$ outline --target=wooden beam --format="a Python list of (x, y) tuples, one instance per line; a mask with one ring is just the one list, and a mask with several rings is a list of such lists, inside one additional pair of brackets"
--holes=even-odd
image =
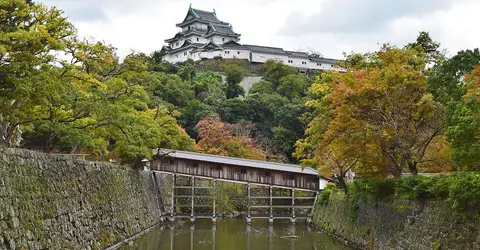
[[(270, 185), (270, 184), (261, 183), (257, 182), (251, 182), (235, 180), (227, 179), (222, 179), (214, 177), (200, 176), (198, 176), (190, 174), (179, 173), (175, 173), (176, 175), (189, 177), (194, 176), (197, 178), (205, 179), (210, 180), (216, 179), (219, 181), (232, 183), (245, 184), (250, 184), (248, 183), (258, 186), (269, 187)], [(295, 186), (295, 181), (293, 186), (272, 185), (271, 186), (275, 188), (289, 189), (294, 188), (300, 191), (315, 192), (319, 190), (314, 189), (300, 188)], [(156, 170), (152, 170), (152, 171), (161, 173), (166, 174), (173, 174), (172, 172)]]

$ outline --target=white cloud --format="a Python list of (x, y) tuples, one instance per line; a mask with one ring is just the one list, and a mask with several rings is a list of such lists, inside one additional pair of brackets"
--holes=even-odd
[[(361, 2), (357, 0), (298, 0), (294, 1), (280, 0), (168, 0), (42, 0), (48, 5), (56, 5), (61, 9), (65, 9), (78, 29), (81, 36), (89, 36), (116, 46), (123, 57), (132, 50), (149, 53), (162, 47), (164, 39), (171, 37), (179, 31), (175, 24), (182, 21), (191, 2), (194, 8), (210, 10), (215, 8), (219, 18), (232, 24), (236, 32), (242, 34), (242, 43), (282, 47), (286, 49), (303, 49), (314, 48), (327, 57), (341, 57), (342, 51), (366, 52), (375, 50), (383, 43), (388, 42), (400, 46), (415, 39), (420, 30), (430, 31), (433, 39), (441, 42), (443, 48), (447, 48), (452, 54), (461, 49), (480, 47), (480, 34), (476, 32), (476, 18), (480, 5), (480, 1), (468, 0), (414, 0), (401, 1), (388, 0), (388, 5), (377, 6), (380, 0), (366, 0)], [(328, 25), (324, 22), (335, 22)]]

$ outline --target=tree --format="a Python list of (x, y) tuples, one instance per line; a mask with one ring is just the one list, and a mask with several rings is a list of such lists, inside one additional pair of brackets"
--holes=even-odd
[(223, 88), (222, 83), (222, 77), (217, 73), (208, 72), (210, 73), (203, 73), (197, 74), (193, 80), (193, 85), (197, 100), (199, 100), (208, 105), (214, 106), (218, 106), (220, 104), (226, 99), (226, 95)]
[(216, 114), (214, 107), (208, 105), (197, 100), (192, 100), (187, 103), (187, 105), (180, 110), (181, 115), (178, 120), (179, 124), (186, 129), (187, 134), (194, 138), (198, 137), (197, 131), (195, 127), (199, 121), (203, 119), (208, 116)]
[[(446, 108), (446, 114), (447, 140), (451, 143), (452, 149), (452, 158), (461, 170), (469, 170), (480, 169), (477, 163), (479, 158), (477, 153), (478, 149), (478, 139), (475, 138), (476, 129), (479, 125), (475, 118), (475, 114), (479, 112), (474, 100), (467, 93), (471, 87), (475, 85), (475, 73), (471, 73), (475, 70), (475, 65), (480, 65), (480, 53), (479, 49), (461, 51), (451, 58), (443, 62), (435, 69), (429, 72), (428, 77), (428, 90), (434, 95), (435, 99), (444, 104)], [(464, 77), (469, 73), (470, 77)]]
[(246, 74), (246, 69), (243, 67), (236, 64), (224, 64), (223, 69), (226, 75), (226, 81), (225, 92), (228, 99), (230, 99), (235, 98), (239, 96), (243, 96), (245, 94), (245, 90), (243, 88), (240, 84)]
[(15, 137), (20, 138), (16, 134), (21, 131), (20, 127), (38, 118), (38, 113), (33, 109), (38, 99), (35, 95), (37, 83), (34, 79), (38, 80), (38, 76), (42, 74), (39, 68), (46, 64), (53, 63), (55, 58), (50, 52), (62, 50), (66, 47), (71, 37), (75, 34), (73, 26), (63, 17), (63, 13), (55, 8), (50, 8), (40, 5), (35, 5), (24, 0), (0, 1), (0, 8), (2, 12), (0, 16), (0, 24), (2, 32), (0, 34), (0, 99), (2, 127), (0, 138), (7, 138), (0, 141), (8, 146), (13, 146), (11, 138)]
[(267, 159), (265, 153), (260, 149), (258, 147), (250, 137), (242, 135), (233, 136), (230, 130), (231, 125), (223, 123), (218, 116), (209, 116), (200, 121), (196, 126), (200, 140), (198, 144), (202, 151), (206, 153), (251, 159), (263, 160)]
[(445, 51), (439, 51), (440, 46), (439, 42), (433, 40), (430, 36), (429, 32), (421, 31), (418, 36), (415, 42), (407, 44), (405, 47), (407, 49), (411, 49), (420, 48), (424, 52), (425, 60), (426, 64), (430, 66), (434, 67), (440, 63), (444, 59), (445, 55)]
[(288, 75), (281, 78), (277, 89), (277, 93), (281, 95), (286, 97), (291, 100), (293, 99), (297, 99), (305, 96), (307, 92), (309, 86), (308, 79), (307, 77), (303, 75), (298, 74), (296, 75)]
[(182, 107), (186, 106), (189, 101), (195, 99), (195, 94), (192, 86), (190, 82), (182, 80), (179, 76), (171, 74), (160, 73), (156, 72), (152, 72), (143, 78), (139, 80), (146, 90), (150, 95), (150, 98), (153, 103), (149, 105), (154, 106), (158, 103), (163, 103), (168, 106), (173, 104), (173, 106), (178, 107)]
[[(340, 148), (334, 145), (339, 138), (350, 143), (356, 140), (359, 147), (358, 152), (366, 152), (361, 155), (359, 162), (363, 167), (375, 167), (396, 177), (400, 177), (407, 168), (415, 176), (418, 172), (418, 166), (422, 161), (428, 147), (433, 140), (442, 135), (444, 126), (444, 110), (441, 104), (434, 101), (432, 95), (426, 91), (426, 79), (424, 75), (425, 62), (423, 52), (407, 49), (401, 49), (385, 46), (375, 54), (363, 57), (375, 59), (370, 63), (358, 63), (371, 66), (362, 69), (354, 68), (344, 74), (334, 72), (324, 73), (322, 80), (317, 81), (312, 87), (312, 92), (326, 92), (323, 98), (310, 102), (317, 103), (327, 102), (328, 105), (319, 105), (316, 112), (320, 118), (313, 120), (309, 125), (307, 140), (316, 150), (314, 155), (321, 160), (322, 156), (318, 152), (329, 155), (322, 150), (318, 151), (328, 145), (331, 150)], [(355, 140), (345, 139), (355, 134)]]
[(452, 144), (452, 158), (459, 166), (460, 170), (476, 171), (480, 171), (480, 66), (476, 66), (474, 70), (466, 78), (467, 82), (465, 86), (466, 92), (461, 101), (456, 107), (451, 119), (452, 119), (451, 125), (447, 128), (447, 136), (450, 140)]
[(297, 73), (296, 69), (290, 66), (286, 65), (279, 61), (272, 60), (268, 60), (264, 63), (263, 68), (263, 79), (267, 81), (271, 82), (275, 85), (275, 89), (280, 83), (280, 79), (285, 76), (295, 74)]
[(236, 97), (238, 98), (229, 99), (225, 100), (221, 105), (217, 107), (217, 111), (223, 121), (229, 123), (235, 123), (241, 120), (250, 120), (250, 115), (256, 111), (250, 109), (250, 108), (243, 98)]
[[(151, 100), (140, 79), (147, 79), (150, 58), (142, 54), (132, 53), (121, 62), (115, 53), (116, 49), (112, 46), (101, 43), (78, 39), (74, 28), (63, 15), (61, 11), (28, 1), (15, 0), (1, 2), (0, 24), (3, 28), (0, 37), (0, 104), (2, 108), (0, 116), (1, 143), (8, 146), (18, 145), (23, 133), (23, 146), (36, 147), (41, 146), (45, 152), (60, 151), (87, 152), (105, 159), (110, 153), (117, 152), (122, 162), (138, 165), (142, 159), (151, 157), (153, 148), (162, 147), (192, 149), (194, 143), (177, 124), (175, 119), (167, 110)], [(166, 89), (164, 94), (170, 94)]]
[(184, 65), (180, 67), (177, 73), (177, 74), (182, 80), (186, 81), (190, 81), (194, 78), (196, 71), (196, 69), (194, 63), (192, 62), (187, 61)]
[(258, 82), (254, 84), (253, 84), (249, 91), (249, 95), (257, 94), (271, 94), (275, 93), (275, 88), (274, 84), (268, 81), (262, 80)]

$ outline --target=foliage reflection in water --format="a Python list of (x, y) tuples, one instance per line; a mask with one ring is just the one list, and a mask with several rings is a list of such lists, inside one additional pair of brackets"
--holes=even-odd
[(158, 228), (138, 239), (132, 244), (128, 246), (124, 246), (121, 250), (141, 249), (152, 250), (156, 249), (167, 250), (186, 250), (190, 249), (201, 250), (294, 250), (320, 250), (351, 249), (329, 236), (318, 232), (305, 225), (301, 222), (293, 225), (287, 221), (277, 220), (270, 226), (266, 220), (254, 220), (251, 225), (246, 225), (245, 219), (238, 219), (218, 220), (215, 227), (211, 221), (198, 219), (194, 224), (186, 223), (179, 225), (166, 225)]

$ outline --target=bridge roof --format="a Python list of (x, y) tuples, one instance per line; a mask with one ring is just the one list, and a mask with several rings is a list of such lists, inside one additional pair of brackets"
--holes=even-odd
[(184, 159), (216, 163), (232, 165), (249, 167), (262, 169), (266, 169), (274, 171), (280, 171), (293, 173), (313, 175), (318, 176), (318, 172), (314, 169), (309, 167), (302, 168), (300, 165), (286, 164), (280, 163), (246, 159), (206, 154), (166, 149), (159, 149), (160, 152), (154, 152), (174, 158)]

